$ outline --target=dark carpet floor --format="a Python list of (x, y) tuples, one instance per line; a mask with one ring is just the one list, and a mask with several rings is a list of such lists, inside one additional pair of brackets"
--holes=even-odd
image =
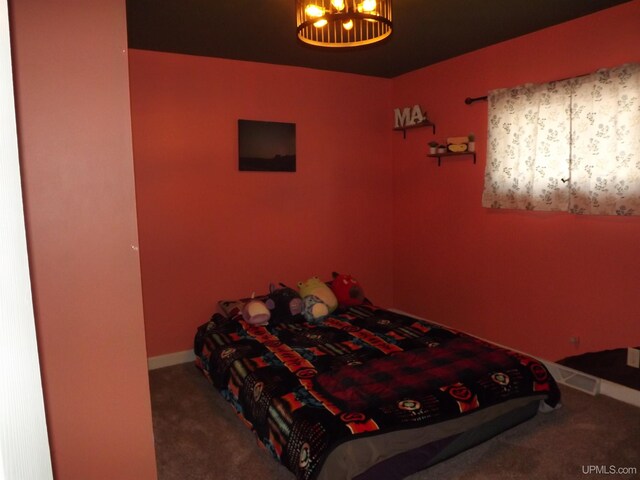
[[(563, 407), (548, 414), (542, 414), (480, 445), (408, 478), (412, 480), (473, 480), (506, 479), (518, 480), (611, 479), (640, 479), (640, 409), (603, 396), (594, 397), (562, 386)], [(159, 480), (294, 480), (293, 475), (271, 458), (265, 450), (259, 447), (252, 433), (239, 419), (231, 407), (191, 363), (150, 371), (150, 380), (154, 431)], [(636, 474), (595, 474), (595, 468), (636, 468)]]

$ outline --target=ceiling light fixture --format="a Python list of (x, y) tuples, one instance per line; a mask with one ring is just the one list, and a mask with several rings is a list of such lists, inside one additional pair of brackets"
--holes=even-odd
[(297, 35), (300, 40), (308, 44), (325, 47), (354, 47), (368, 45), (383, 40), (392, 33), (392, 15), (391, 0), (296, 0), (297, 30)]

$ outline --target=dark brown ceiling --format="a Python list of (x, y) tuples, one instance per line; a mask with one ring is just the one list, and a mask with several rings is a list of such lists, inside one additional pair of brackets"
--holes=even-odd
[(387, 42), (357, 50), (318, 49), (304, 45), (296, 39), (294, 0), (127, 0), (128, 35), (130, 48), (216, 57), (298, 66), (384, 77), (393, 77), (468, 52), (622, 3), (629, 0), (393, 0), (394, 31)]

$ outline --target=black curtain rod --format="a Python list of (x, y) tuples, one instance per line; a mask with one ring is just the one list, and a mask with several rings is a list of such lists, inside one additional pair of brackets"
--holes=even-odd
[[(469, 105), (475, 102), (480, 101), (487, 101), (488, 97), (488, 96), (484, 95), (486, 96), (474, 97), (476, 98), (468, 97), (464, 100), (465, 104)], [(548, 82), (544, 82), (546, 83), (559, 82), (567, 80), (574, 78), (578, 78), (586, 76), (592, 74), (590, 73), (587, 73), (583, 74), (570, 77), (568, 77), (556, 80), (552, 80)]]
[(479, 97), (471, 98), (473, 97), (467, 97), (464, 102), (465, 102), (465, 104), (469, 105), (475, 102), (480, 101), (486, 101), (488, 98), (488, 96), (483, 96)]

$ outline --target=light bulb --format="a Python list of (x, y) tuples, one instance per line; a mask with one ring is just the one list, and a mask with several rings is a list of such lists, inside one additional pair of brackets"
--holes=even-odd
[(343, 23), (343, 28), (346, 30), (350, 30), (353, 28), (354, 24), (353, 25), (353, 20), (349, 20), (349, 21)]
[(305, 9), (305, 13), (310, 17), (319, 17), (323, 16), (325, 12), (324, 8), (314, 4), (308, 4)]
[(362, 10), (367, 13), (373, 12), (375, 10), (376, 6), (376, 0), (363, 0), (362, 5)]
[(316, 28), (320, 28), (325, 26), (328, 22), (326, 19), (321, 19), (313, 24)]
[(345, 5), (344, 0), (332, 0), (331, 3), (336, 10), (338, 11), (342, 11), (345, 7)]

